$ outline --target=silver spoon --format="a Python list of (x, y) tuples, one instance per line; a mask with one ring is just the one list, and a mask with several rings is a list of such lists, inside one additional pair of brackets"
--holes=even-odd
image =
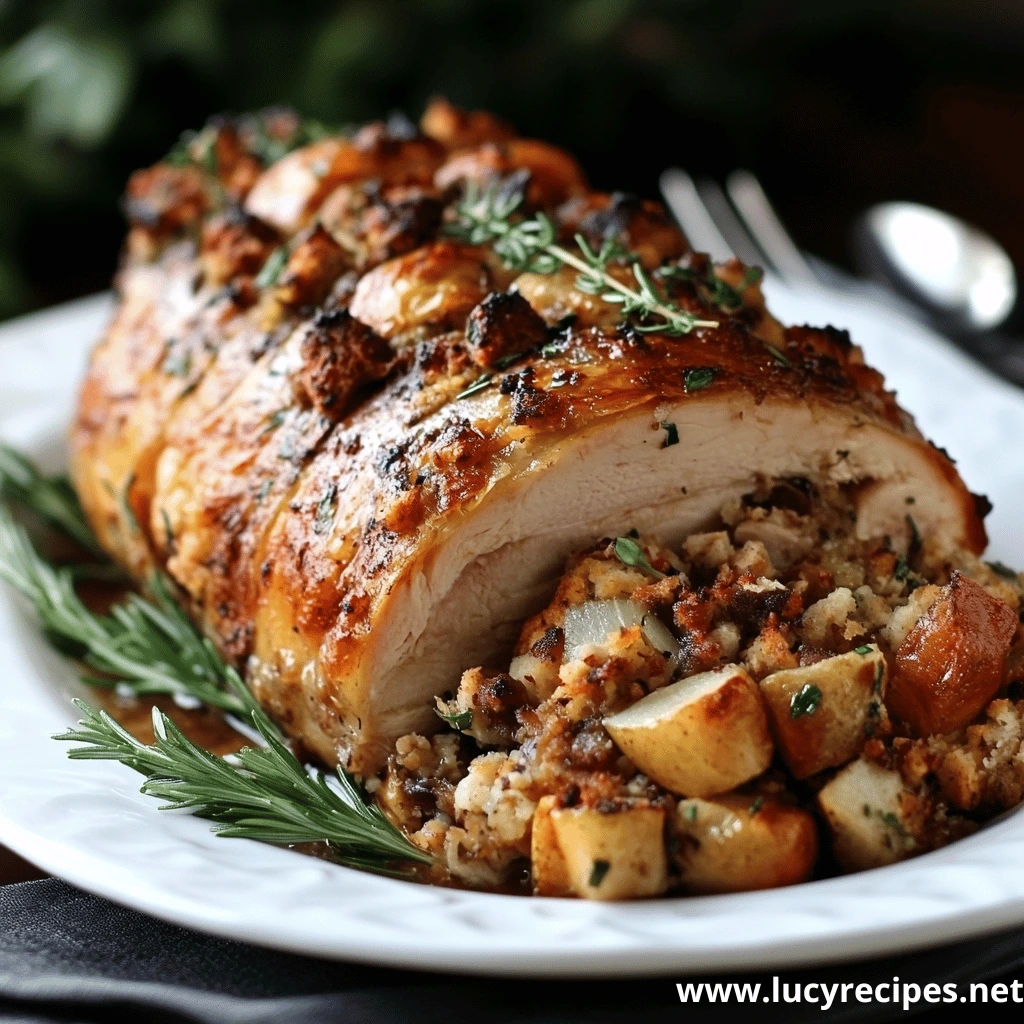
[(1003, 248), (988, 234), (941, 210), (910, 202), (890, 202), (871, 207), (859, 220), (854, 231), (854, 258), (861, 273), (880, 280), (907, 296), (946, 332), (964, 338), (991, 331), (1006, 321), (1015, 306), (1018, 292), (1014, 265)]

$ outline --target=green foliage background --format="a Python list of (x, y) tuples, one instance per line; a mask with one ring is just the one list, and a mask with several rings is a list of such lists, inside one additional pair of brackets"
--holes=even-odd
[[(787, 3), (746, 0), (319, 0), (62, 0), (20, 4), (0, 1), (0, 316), (103, 287), (112, 271), (123, 228), (115, 205), (128, 172), (161, 156), (183, 128), (200, 125), (210, 113), (287, 102), (328, 123), (353, 123), (400, 107), (417, 117), (427, 97), (441, 91), (457, 102), (496, 109), (528, 132), (572, 146), (597, 184), (654, 193), (657, 171), (672, 161), (701, 172), (722, 173), (739, 162), (755, 166), (806, 242), (834, 255), (841, 249), (842, 220), (856, 203), (898, 188), (935, 199), (919, 145), (929, 97), (946, 85), (967, 82), (1017, 95), (1024, 91), (1022, 21), (1017, 2), (971, 5), (935, 0), (791, 0)], [(879, 174), (874, 146), (894, 154), (888, 177)]]

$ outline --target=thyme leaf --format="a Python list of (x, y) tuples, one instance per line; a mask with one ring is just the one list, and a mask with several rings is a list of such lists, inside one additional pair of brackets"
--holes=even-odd
[(713, 383), (715, 372), (713, 368), (709, 367), (700, 367), (687, 370), (684, 374), (684, 388), (687, 393), (692, 393), (707, 388)]
[[(555, 225), (543, 211), (528, 218), (518, 214), (523, 202), (529, 172), (517, 172), (501, 182), (494, 183), (483, 190), (471, 182), (457, 210), (456, 219), (445, 227), (445, 233), (473, 245), (489, 244), (510, 270), (551, 275), (566, 264), (579, 271), (575, 286), (586, 292), (600, 296), (604, 301), (621, 305), (624, 317), (637, 316), (641, 321), (634, 329), (646, 333), (664, 333), (674, 337), (687, 334), (697, 327), (717, 327), (719, 322), (701, 320), (663, 296), (641, 265), (637, 256), (608, 239), (596, 252), (580, 234), (576, 236), (579, 255), (558, 244)], [(631, 262), (635, 286), (625, 285), (609, 273), (608, 266), (612, 260)]]

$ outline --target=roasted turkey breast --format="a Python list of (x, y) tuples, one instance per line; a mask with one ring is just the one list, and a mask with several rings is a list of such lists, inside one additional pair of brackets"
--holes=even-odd
[[(125, 206), (132, 225), (118, 282), (119, 310), (91, 360), (73, 432), (73, 479), (101, 543), (140, 580), (157, 568), (169, 574), (211, 639), (242, 666), (258, 697), (296, 739), (325, 761), (365, 774), (379, 769), (397, 736), (436, 727), (432, 698), (456, 687), (463, 669), (509, 655), (522, 621), (545, 604), (570, 552), (633, 529), (671, 545), (712, 524), (723, 503), (777, 480), (844, 489), (854, 501), (857, 534), (906, 550), (913, 530), (978, 554), (986, 542), (977, 504), (945, 454), (926, 442), (842, 330), (780, 326), (765, 309), (758, 284), (738, 263), (714, 268), (682, 236), (657, 204), (591, 192), (575, 160), (554, 146), (516, 137), (504, 122), (436, 101), (417, 130), (402, 120), (311, 141), (299, 121), (282, 112), (212, 123), (176, 156), (132, 177)], [(525, 170), (525, 211), (545, 210), (568, 247), (577, 232), (596, 246), (612, 239), (649, 269), (675, 268), (660, 279), (679, 307), (717, 324), (677, 336), (649, 331), (602, 297), (578, 288), (575, 271), (514, 274), (491, 249), (451, 238), (446, 231), (464, 188)], [(610, 264), (610, 272), (630, 280), (629, 260)]]

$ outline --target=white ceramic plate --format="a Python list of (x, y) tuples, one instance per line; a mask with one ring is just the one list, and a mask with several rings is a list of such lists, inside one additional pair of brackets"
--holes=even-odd
[[(1024, 815), (1016, 814), (960, 843), (902, 864), (861, 874), (763, 893), (612, 905), (566, 900), (520, 898), (440, 889), (374, 877), (255, 843), (214, 838), (202, 820), (157, 811), (156, 802), (137, 793), (138, 777), (116, 763), (67, 761), (65, 746), (48, 738), (75, 719), (67, 698), (76, 685), (73, 670), (47, 647), (20, 606), (6, 590), (0, 599), (0, 841), (43, 868), (84, 888), (166, 919), (216, 934), (316, 955), (426, 968), (499, 974), (610, 975), (737, 968), (766, 969), (906, 950), (1024, 922)], [(771, 305), (784, 320), (847, 326), (931, 437), (954, 454), (970, 487), (989, 494), (997, 508), (989, 520), (993, 557), (1024, 565), (1024, 444), (1024, 394), (996, 381), (918, 325), (861, 294), (795, 293), (775, 287)], [(73, 395), (89, 345), (102, 328), (110, 300), (97, 297), (0, 326), (0, 434), (58, 470)]]

